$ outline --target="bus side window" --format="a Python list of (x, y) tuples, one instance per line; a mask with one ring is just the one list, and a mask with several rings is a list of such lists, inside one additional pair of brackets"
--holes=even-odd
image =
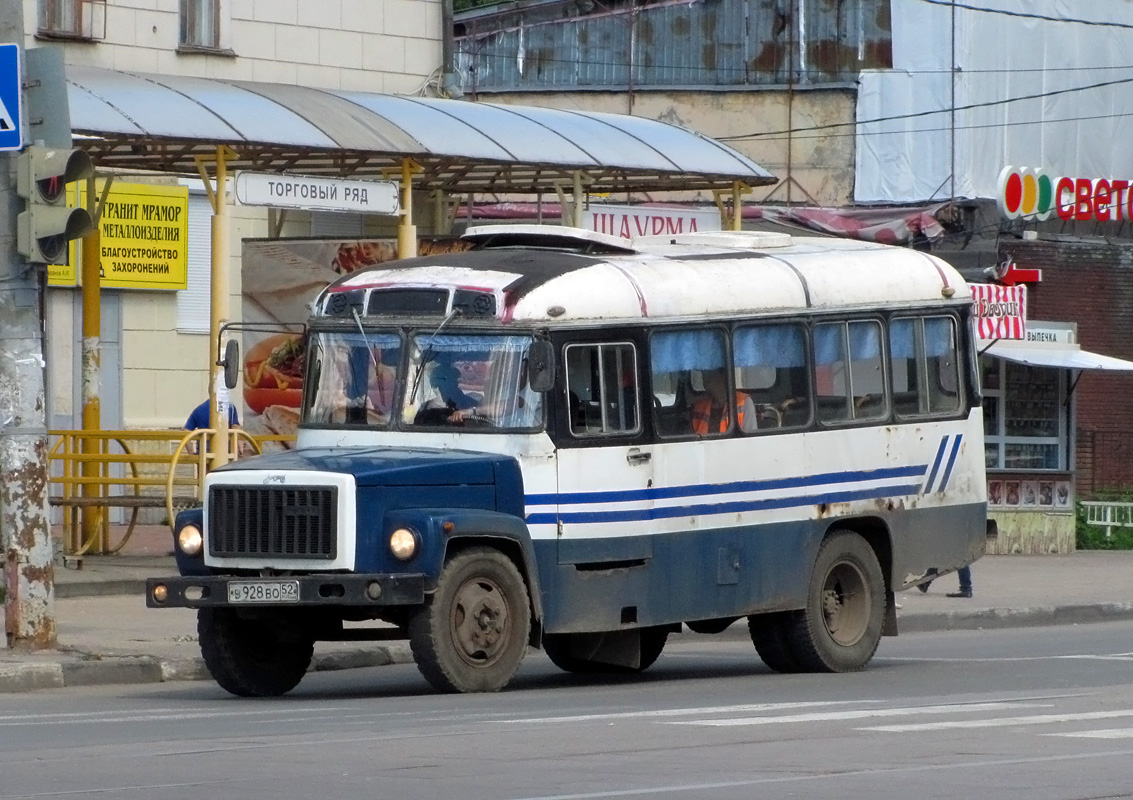
[(806, 342), (804, 326), (793, 323), (764, 325), (740, 328), (734, 333), (733, 346), (736, 388), (738, 393), (748, 394), (754, 405), (754, 421), (745, 420), (742, 427), (745, 432), (804, 427), (810, 422), (810, 390), (806, 367)]
[(639, 395), (635, 349), (632, 343), (567, 345), (565, 353), (568, 418), (571, 434), (576, 437), (628, 434), (640, 430), (639, 413)]
[[(727, 356), (723, 332), (715, 329), (662, 331), (651, 336), (650, 350), (655, 426), (662, 437), (699, 435), (704, 436), (720, 436), (731, 431), (736, 421), (738, 398), (729, 389)], [(744, 413), (744, 425), (750, 412)]]
[(882, 418), (888, 414), (886, 383), (882, 357), (880, 323), (870, 320), (818, 324), (815, 327), (815, 383), (819, 421), (831, 423)]
[(959, 410), (961, 402), (955, 321), (951, 317), (897, 318), (891, 321), (889, 335), (895, 412), (903, 417), (927, 414), (951, 413)]
[(962, 401), (960, 388), (959, 357), (955, 320), (949, 317), (933, 317), (924, 320), (925, 335), (924, 336), (928, 376), (927, 387), (929, 398), (929, 412), (934, 413), (956, 412), (960, 409)]

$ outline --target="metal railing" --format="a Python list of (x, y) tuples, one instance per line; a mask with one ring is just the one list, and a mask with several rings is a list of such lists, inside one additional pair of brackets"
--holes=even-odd
[(1080, 501), (1080, 505), (1085, 509), (1086, 523), (1092, 525), (1104, 528), (1106, 537), (1110, 538), (1113, 527), (1133, 527), (1133, 502), (1101, 501)]
[[(49, 454), (49, 504), (62, 509), (64, 554), (81, 555), (88, 553), (110, 554), (119, 552), (133, 535), (142, 508), (165, 508), (167, 522), (172, 527), (177, 511), (201, 505), (204, 479), (214, 460), (207, 451), (207, 438), (214, 432), (210, 429), (190, 430), (127, 430), (111, 431), (49, 430), (52, 445)], [(266, 442), (291, 442), (294, 436), (253, 436), (240, 429), (229, 430), (229, 454), (261, 453)], [(111, 542), (110, 509), (128, 509), (130, 517), (118, 542)]]

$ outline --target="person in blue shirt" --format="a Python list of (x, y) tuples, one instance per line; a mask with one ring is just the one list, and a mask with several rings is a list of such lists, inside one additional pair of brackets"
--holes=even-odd
[[(209, 427), (210, 417), (210, 407), (209, 400), (206, 399), (192, 411), (183, 428), (190, 431), (207, 428)], [(228, 408), (229, 428), (239, 428), (239, 418), (234, 404), (229, 403)]]

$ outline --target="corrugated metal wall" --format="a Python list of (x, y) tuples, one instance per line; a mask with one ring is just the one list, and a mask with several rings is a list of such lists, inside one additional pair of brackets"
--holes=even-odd
[(465, 91), (528, 91), (557, 88), (595, 88), (617, 90), (649, 88), (737, 87), (793, 84), (808, 86), (855, 82), (859, 69), (891, 67), (890, 0), (675, 0), (598, 2), (594, 0), (550, 0), (518, 9), (462, 12), (456, 15), (455, 67), (465, 76)]

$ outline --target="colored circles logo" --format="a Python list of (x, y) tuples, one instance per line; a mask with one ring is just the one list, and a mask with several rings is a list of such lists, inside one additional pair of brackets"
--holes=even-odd
[(1055, 211), (1055, 192), (1054, 180), (1041, 169), (1005, 167), (1000, 174), (998, 184), (998, 203), (1001, 213), (1009, 219), (1025, 218), (1043, 221), (1049, 218), (1052, 211)]

